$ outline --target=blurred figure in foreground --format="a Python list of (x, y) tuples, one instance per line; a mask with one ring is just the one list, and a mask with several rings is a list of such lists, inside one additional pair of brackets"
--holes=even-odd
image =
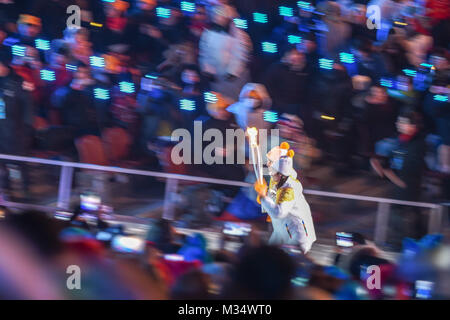
[(291, 278), (294, 274), (295, 270), (295, 266), (292, 260), (287, 253), (276, 247), (272, 246), (260, 246), (262, 247), (250, 248), (244, 251), (231, 273), (231, 281), (224, 291), (224, 298), (245, 299), (288, 299), (292, 294)]
[(186, 273), (179, 277), (178, 281), (173, 285), (171, 292), (171, 299), (178, 300), (204, 300), (212, 298), (208, 294), (209, 281), (207, 276), (199, 270), (194, 269)]

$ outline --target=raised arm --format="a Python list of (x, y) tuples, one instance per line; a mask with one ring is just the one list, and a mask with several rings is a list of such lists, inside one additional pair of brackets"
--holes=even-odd
[(271, 197), (266, 196), (261, 198), (261, 204), (263, 208), (272, 218), (276, 218), (280, 219), (286, 217), (293, 207), (295, 203), (294, 198), (294, 189), (290, 187), (280, 189), (277, 193), (277, 196), (275, 201), (270, 198)]

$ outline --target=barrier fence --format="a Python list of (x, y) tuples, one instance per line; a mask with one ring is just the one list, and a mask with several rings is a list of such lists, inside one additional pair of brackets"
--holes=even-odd
[[(4, 200), (0, 200), (0, 204), (6, 207), (13, 207), (21, 209), (34, 209), (44, 211), (68, 210), (72, 191), (72, 182), (75, 168), (89, 170), (161, 178), (166, 180), (164, 200), (164, 206), (163, 217), (167, 219), (173, 220), (174, 216), (174, 204), (172, 195), (178, 192), (178, 181), (184, 181), (223, 185), (241, 187), (252, 187), (252, 185), (245, 182), (202, 177), (125, 168), (55, 160), (0, 154), (0, 159), (5, 161), (33, 163), (45, 165), (60, 166), (61, 170), (59, 179), (58, 190), (57, 206), (55, 207), (9, 202)], [(374, 241), (378, 244), (384, 244), (386, 240), (388, 227), (389, 217), (392, 205), (400, 205), (424, 208), (428, 208), (428, 233), (435, 233), (441, 232), (443, 227), (443, 215), (446, 208), (443, 204), (407, 201), (385, 198), (338, 193), (307, 189), (303, 189), (304, 195), (312, 195), (316, 196), (359, 201), (376, 202), (378, 206), (374, 234)]]

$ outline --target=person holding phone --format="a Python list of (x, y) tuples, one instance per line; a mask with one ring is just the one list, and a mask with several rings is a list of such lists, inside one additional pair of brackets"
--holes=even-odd
[[(271, 177), (269, 187), (263, 179), (263, 184), (257, 181), (254, 186), (258, 195), (258, 199), (264, 211), (270, 216), (273, 227), (273, 232), (269, 240), (269, 244), (279, 244), (298, 245), (303, 253), (307, 253), (311, 248), (312, 244), (316, 241), (316, 236), (309, 206), (304, 197), (302, 192), (303, 188), (301, 184), (297, 179), (297, 174), (293, 167), (293, 159), (294, 154), (293, 150), (288, 150), (287, 154), (280, 156), (277, 160), (269, 162), (269, 171)], [(285, 150), (289, 149), (289, 145), (285, 142), (282, 146)]]

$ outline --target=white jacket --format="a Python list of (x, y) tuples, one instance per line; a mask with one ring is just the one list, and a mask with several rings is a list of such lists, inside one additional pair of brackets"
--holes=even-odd
[[(270, 108), (272, 104), (272, 101), (269, 95), (265, 86), (261, 84), (257, 83), (247, 83), (242, 89), (239, 95), (239, 101), (236, 102), (228, 107), (227, 110), (235, 115), (236, 121), (240, 128), (244, 130), (248, 127), (255, 127), (258, 129), (269, 129), (272, 125), (264, 120), (264, 112)], [(262, 99), (262, 105), (259, 109), (254, 110), (252, 106), (247, 106), (244, 99), (248, 96), (249, 92), (253, 90), (257, 92)]]
[(268, 243), (275, 244), (299, 245), (303, 252), (307, 253), (310, 249), (312, 245), (316, 240), (316, 236), (312, 218), (310, 208), (303, 194), (303, 187), (296, 177), (290, 176), (282, 187), (276, 190), (276, 183), (271, 180), (267, 196), (261, 199), (261, 204), (264, 211), (268, 213), (272, 221), (273, 228), (273, 232)]
[(252, 47), (249, 37), (245, 32), (237, 28), (232, 24), (230, 33), (218, 32), (211, 30), (205, 30), (202, 34), (199, 45), (199, 62), (201, 70), (220, 77), (229, 74), (239, 77), (242, 75), (247, 68), (247, 64)]

